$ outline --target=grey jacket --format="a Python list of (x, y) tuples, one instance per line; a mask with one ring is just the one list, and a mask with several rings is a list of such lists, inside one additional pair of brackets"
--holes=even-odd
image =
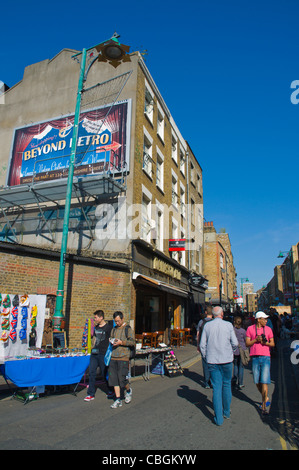
[(135, 346), (135, 337), (134, 333), (132, 329), (129, 325), (127, 326), (128, 330), (128, 338), (126, 335), (126, 323), (124, 323), (122, 327), (116, 327), (112, 329), (110, 338), (120, 339), (125, 345), (113, 347), (112, 356), (111, 354), (111, 359), (122, 360), (129, 360), (130, 354), (130, 350), (128, 346)]

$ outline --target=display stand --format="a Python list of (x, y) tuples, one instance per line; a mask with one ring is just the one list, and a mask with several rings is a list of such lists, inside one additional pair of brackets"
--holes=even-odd
[(165, 372), (169, 377), (173, 377), (184, 374), (180, 364), (175, 355), (172, 349), (165, 354), (164, 360)]

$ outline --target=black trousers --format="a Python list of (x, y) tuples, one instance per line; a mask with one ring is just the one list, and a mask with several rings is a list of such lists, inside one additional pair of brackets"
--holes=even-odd
[(101, 373), (101, 375), (105, 380), (108, 387), (109, 391), (113, 391), (113, 388), (108, 386), (107, 377), (106, 379), (107, 373), (107, 368), (105, 364), (104, 359), (105, 355), (103, 354), (91, 354), (90, 358), (89, 371), (89, 381), (88, 394), (93, 396), (95, 395), (96, 387), (96, 379), (97, 369), (99, 366)]

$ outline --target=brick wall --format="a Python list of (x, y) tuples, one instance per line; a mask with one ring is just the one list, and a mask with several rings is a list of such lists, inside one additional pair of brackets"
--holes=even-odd
[[(86, 318), (92, 318), (94, 311), (100, 308), (104, 310), (106, 319), (112, 319), (113, 312), (117, 310), (123, 311), (126, 319), (130, 320), (131, 304), (130, 273), (79, 263), (72, 262), (66, 263), (65, 288), (65, 297), (64, 306), (66, 318), (66, 328), (69, 347), (81, 347), (83, 330)], [(31, 294), (56, 294), (59, 268), (59, 259), (52, 259), (48, 257), (0, 252), (0, 292), (20, 294), (26, 293)]]

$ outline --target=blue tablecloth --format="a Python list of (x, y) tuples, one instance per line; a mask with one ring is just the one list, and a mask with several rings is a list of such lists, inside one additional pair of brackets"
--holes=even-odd
[(88, 354), (87, 356), (61, 357), (31, 359), (8, 361), (4, 364), (0, 366), (1, 373), (9, 380), (19, 387), (25, 387), (45, 385), (65, 385), (78, 383), (84, 374), (89, 365), (90, 357)]

